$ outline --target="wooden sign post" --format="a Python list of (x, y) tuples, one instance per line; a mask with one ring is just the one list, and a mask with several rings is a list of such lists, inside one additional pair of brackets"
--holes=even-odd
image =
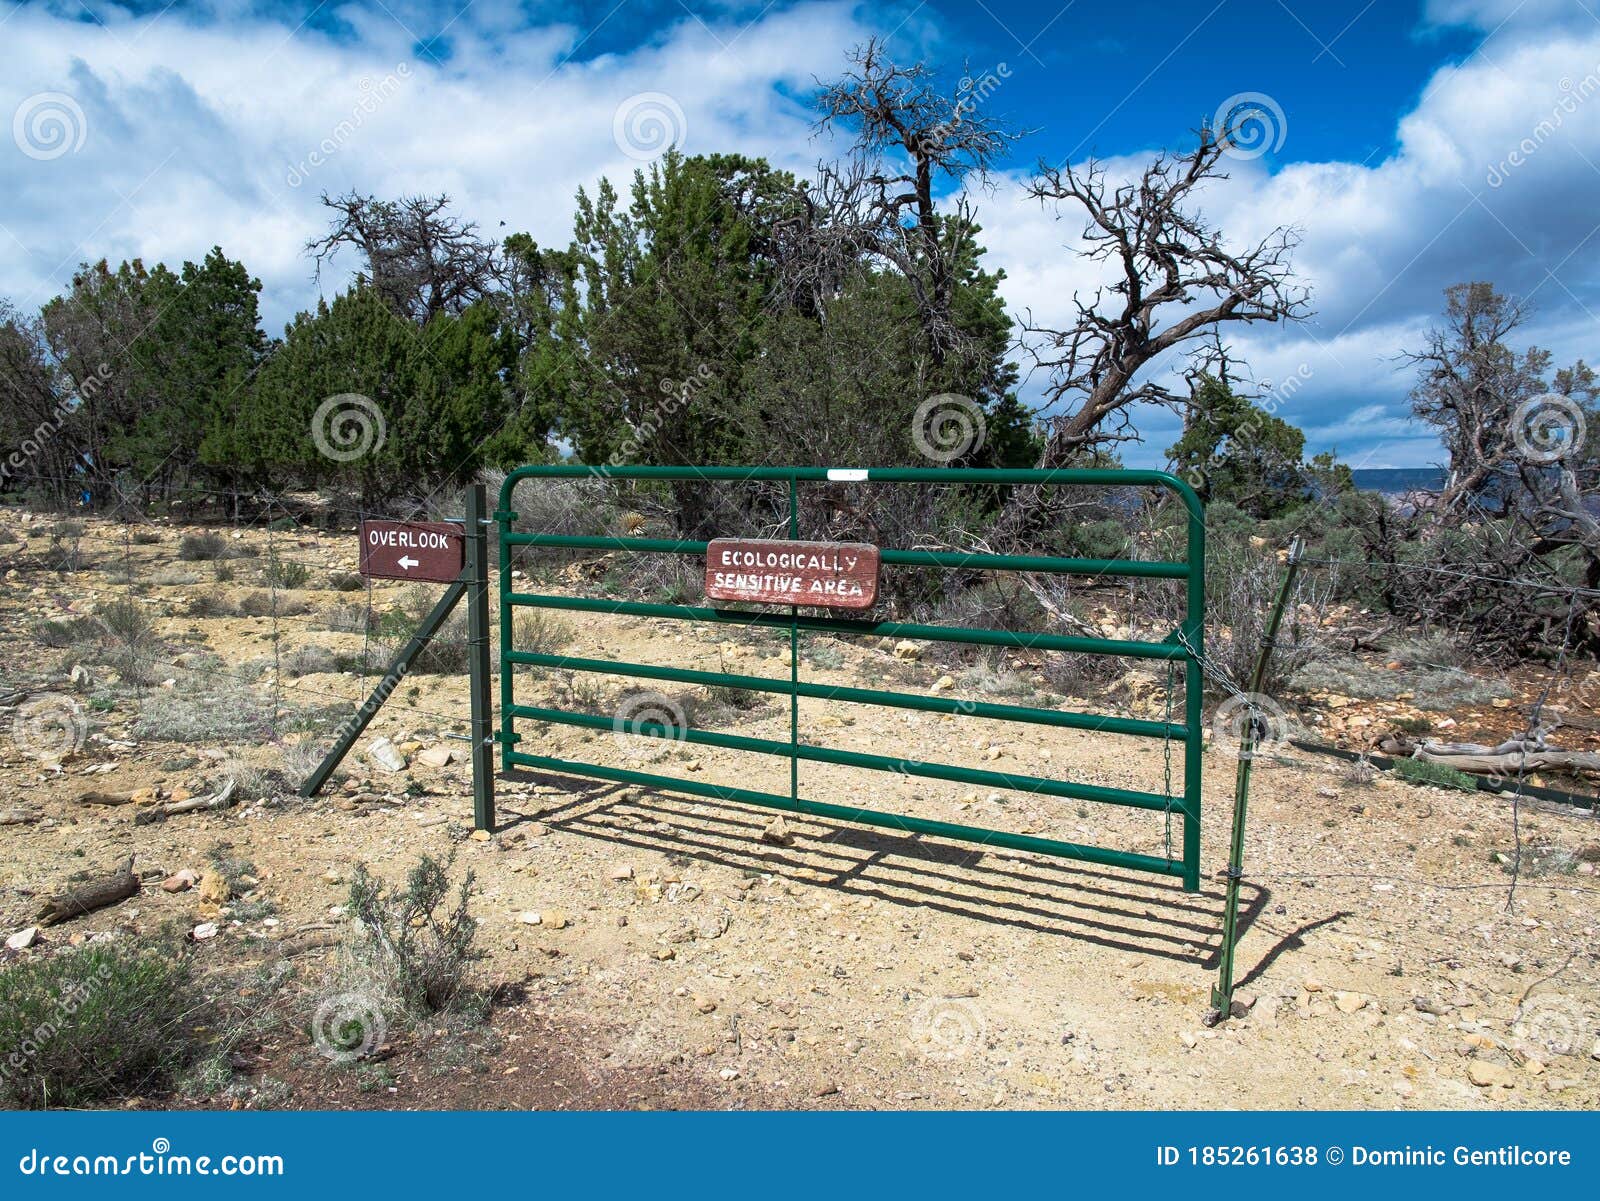
[(862, 543), (834, 543), (776, 540), (716, 539), (708, 544), (706, 558), (705, 594), (710, 599), (813, 606), (852, 610), (869, 609), (876, 600), (881, 558), (877, 547)]

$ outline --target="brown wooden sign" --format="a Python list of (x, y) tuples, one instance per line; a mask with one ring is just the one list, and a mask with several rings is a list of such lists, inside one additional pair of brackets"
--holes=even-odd
[(368, 520), (361, 525), (360, 573), (366, 577), (441, 582), (452, 582), (460, 576), (464, 561), (464, 528), (457, 523)]
[(710, 599), (820, 606), (845, 609), (866, 609), (875, 602), (880, 566), (879, 549), (869, 544), (766, 540), (717, 539), (707, 544), (705, 592)]

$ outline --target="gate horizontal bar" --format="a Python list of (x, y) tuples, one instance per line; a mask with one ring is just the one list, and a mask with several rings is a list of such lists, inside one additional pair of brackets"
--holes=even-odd
[[(883, 564), (956, 569), (980, 569), (1099, 576), (1187, 579), (1189, 572), (1188, 564), (1176, 562), (1099, 559), (886, 549), (879, 552)], [(636, 552), (705, 555), (709, 544), (701, 541), (610, 536), (574, 536), (522, 533), (509, 533), (503, 540), (509, 545), (570, 549), (627, 550)]]
[(811, 631), (1083, 653), (1161, 660), (1186, 660), (1187, 652), (1180, 643), (1115, 640), (1088, 637), (937, 626), (898, 622), (801, 616), (797, 618), (785, 613), (518, 593), (502, 594), (503, 605), (662, 618), (680, 618), (715, 623), (770, 626), (788, 630), (792, 624)]
[(1148, 810), (1186, 812), (1183, 799), (1157, 794), (1091, 785), (885, 756), (876, 754), (711, 731), (695, 727), (669, 727), (659, 721), (619, 721), (603, 716), (535, 706), (513, 705), (512, 716), (596, 730), (606, 730), (638, 736), (680, 740), (695, 744), (879, 771)]
[(755, 467), (711, 467), (638, 465), (597, 467), (583, 464), (544, 464), (522, 466), (507, 474), (505, 484), (533, 478), (662, 479), (697, 479), (711, 481), (822, 481), (847, 482), (981, 484), (1033, 484), (1137, 487), (1160, 486), (1176, 493), (1196, 516), (1202, 513), (1196, 493), (1184, 480), (1168, 472), (1148, 469), (1073, 468), (1043, 469), (999, 468), (913, 468), (897, 467), (849, 468), (761, 466)]
[(773, 678), (531, 652), (512, 651), (503, 657), (510, 663), (719, 687), (729, 687), (785, 695), (795, 691), (801, 696), (823, 700), (887, 706), (913, 710), (1144, 737), (1183, 739), (1187, 733), (1181, 724), (1032, 707), (967, 701), (939, 695), (923, 695), (801, 682), (793, 685), (787, 680)]
[(652, 787), (713, 799), (744, 803), (767, 808), (943, 838), (990, 847), (1035, 853), (1107, 866), (1170, 876), (1184, 876), (1184, 863), (1170, 859), (940, 821), (886, 813), (727, 786), (696, 782), (657, 774), (569, 761), (557, 758), (510, 751), (504, 757), (510, 765), (561, 772), (620, 783)]

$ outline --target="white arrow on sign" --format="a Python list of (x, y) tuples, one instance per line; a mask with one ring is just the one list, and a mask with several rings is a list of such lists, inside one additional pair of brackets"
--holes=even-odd
[(403, 569), (409, 571), (413, 566), (418, 566), (420, 561), (403, 555), (398, 561), (398, 565)]

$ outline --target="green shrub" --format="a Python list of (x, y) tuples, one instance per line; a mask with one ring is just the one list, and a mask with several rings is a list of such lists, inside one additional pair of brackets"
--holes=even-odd
[(196, 998), (188, 956), (168, 941), (94, 942), (82, 948), (26, 959), (0, 972), (0, 1045), (9, 1051), (0, 1069), (0, 1098), (12, 1108), (76, 1107), (160, 1094), (207, 1052), (208, 1003)]
[(292, 590), (304, 587), (310, 578), (310, 569), (306, 564), (280, 556), (275, 549), (268, 553), (267, 560), (262, 569), (262, 579), (267, 586)]
[(574, 634), (573, 627), (550, 611), (539, 609), (531, 609), (518, 614), (513, 624), (513, 645), (516, 649), (533, 653), (553, 654), (572, 641)]
[(827, 670), (834, 670), (844, 667), (844, 657), (842, 651), (836, 646), (829, 644), (823, 644), (811, 648), (805, 655), (816, 668)]
[(309, 612), (309, 605), (303, 599), (294, 597), (275, 597), (269, 591), (257, 590), (247, 594), (239, 603), (239, 612), (245, 616), (256, 617), (265, 617), (270, 616), (287, 617), (303, 615)]
[(95, 615), (108, 634), (117, 641), (132, 646), (144, 645), (155, 641), (153, 628), (142, 606), (131, 598), (120, 598), (109, 602), (97, 610)]
[(227, 558), (229, 553), (228, 541), (216, 532), (208, 531), (200, 534), (187, 534), (180, 539), (177, 554), (178, 560), (193, 561), (213, 561)]
[(48, 619), (37, 622), (34, 627), (35, 640), (42, 645), (54, 649), (78, 648), (96, 646), (101, 634), (101, 626), (91, 617), (75, 617), (63, 619)]
[(335, 656), (323, 647), (311, 645), (295, 649), (282, 657), (280, 663), (281, 670), (287, 676), (291, 678), (337, 671)]
[(444, 863), (424, 854), (407, 876), (404, 888), (388, 890), (361, 865), (357, 866), (349, 889), (348, 914), (359, 926), (380, 978), (403, 1008), (417, 1017), (452, 1010), (472, 1010), (483, 1002), (470, 982), (469, 964), (478, 954), (473, 947), (478, 926), (468, 909), (475, 876), (470, 870), (456, 890), (452, 905), (448, 871), (454, 857)]
[(333, 573), (330, 579), (330, 587), (336, 591), (345, 592), (351, 592), (360, 590), (365, 586), (366, 580), (357, 572), (339, 571)]
[(1400, 759), (1394, 763), (1395, 774), (1408, 782), (1467, 791), (1477, 791), (1476, 778), (1448, 765), (1418, 759)]

